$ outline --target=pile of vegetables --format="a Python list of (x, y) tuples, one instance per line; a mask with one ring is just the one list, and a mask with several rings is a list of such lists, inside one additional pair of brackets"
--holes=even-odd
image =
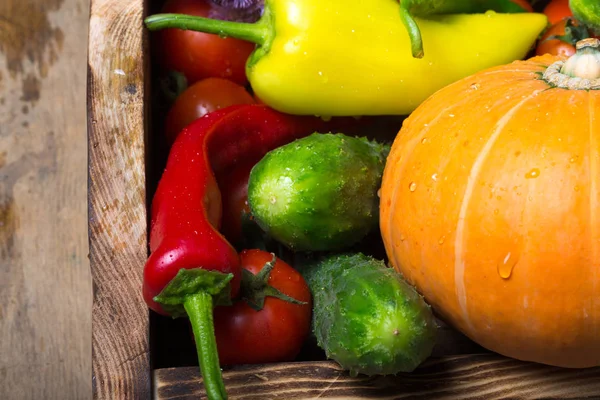
[(436, 336), (435, 313), (478, 343), (507, 356), (560, 366), (583, 367), (600, 363), (598, 269), (600, 253), (600, 221), (598, 214), (600, 155), (597, 150), (600, 73), (600, 6), (593, 0), (527, 2), (523, 0), (371, 0), (264, 0), (169, 0), (145, 22), (151, 32), (153, 57), (163, 84), (162, 107), (167, 109), (160, 132), (167, 159), (151, 204), (150, 253), (144, 269), (143, 296), (150, 309), (165, 316), (189, 318), (208, 398), (227, 399), (220, 366), (294, 360), (311, 340), (351, 374), (382, 375), (413, 371), (432, 354)]

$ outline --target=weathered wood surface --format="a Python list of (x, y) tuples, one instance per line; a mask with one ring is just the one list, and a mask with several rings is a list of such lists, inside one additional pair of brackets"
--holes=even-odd
[[(231, 400), (258, 400), (281, 399), (289, 400), (328, 399), (360, 400), (369, 399), (454, 400), (476, 399), (480, 400), (509, 399), (600, 399), (600, 368), (583, 370), (563, 369), (536, 364), (521, 362), (492, 354), (452, 356), (429, 360), (413, 373), (384, 377), (351, 377), (333, 362), (309, 362), (235, 367), (224, 372), (224, 381)], [(206, 398), (197, 367), (161, 369), (154, 371), (155, 384), (154, 395), (156, 400), (188, 400)]]
[[(231, 400), (260, 399), (306, 400), (319, 398), (353, 400), (380, 399), (449, 400), (464, 399), (600, 399), (600, 368), (580, 370), (559, 368), (509, 359), (487, 351), (443, 323), (439, 322), (438, 338), (431, 358), (414, 372), (384, 377), (350, 376), (333, 361), (321, 361), (239, 366), (224, 369), (224, 381)], [(159, 400), (186, 400), (206, 398), (198, 367), (160, 368), (154, 371), (154, 399)]]
[(86, 158), (86, 61), (89, 0), (0, 0), (0, 399), (85, 399), (91, 397), (91, 314), (92, 290), (89, 270), (86, 208), (87, 179)]
[(141, 296), (142, 271), (147, 255), (145, 172), (145, 112), (146, 35), (143, 27), (144, 1), (92, 0), (89, 36), (88, 107), (89, 117), (89, 212), (90, 258), (94, 285), (93, 322), (93, 395), (99, 399), (149, 399), (151, 373), (149, 363), (148, 336), (148, 310)]

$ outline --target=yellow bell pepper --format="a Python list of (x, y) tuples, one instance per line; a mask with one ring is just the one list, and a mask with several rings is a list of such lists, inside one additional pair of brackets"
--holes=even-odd
[(266, 0), (263, 16), (254, 24), (225, 21), (175, 14), (157, 14), (146, 19), (146, 26), (151, 30), (166, 28), (190, 29), (248, 40), (257, 44), (257, 48), (248, 60), (246, 72), (253, 90), (262, 101), (276, 110), (292, 114), (328, 116), (407, 115), (429, 96), (442, 87), (485, 68), (508, 63), (524, 57), (548, 22), (544, 14), (532, 13), (503, 14), (494, 12), (430, 16), (425, 19), (416, 17), (426, 51), (423, 58), (413, 58), (411, 51), (411, 42), (400, 16), (398, 0)]

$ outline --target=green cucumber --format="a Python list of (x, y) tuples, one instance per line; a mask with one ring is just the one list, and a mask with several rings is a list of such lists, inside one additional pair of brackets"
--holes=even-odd
[(574, 17), (584, 25), (592, 30), (592, 33), (596, 35), (600, 35), (600, 2), (597, 0), (569, 0), (569, 7), (572, 12)]
[(248, 185), (248, 202), (253, 218), (262, 229), (275, 240), (295, 251), (315, 251), (336, 250), (353, 245), (378, 226), (379, 212), (379, 190), (385, 162), (390, 146), (366, 139), (341, 134), (313, 133), (313, 134), (273, 150), (266, 154), (251, 170)]
[(313, 296), (313, 317), (312, 328), (318, 344), (325, 352), (328, 358), (333, 359), (354, 376), (358, 374), (373, 375), (385, 375), (412, 371), (430, 356), (435, 343), (437, 326), (431, 308), (411, 285), (405, 282), (399, 273), (388, 267), (381, 261), (361, 253), (332, 255), (296, 266), (307, 281)]

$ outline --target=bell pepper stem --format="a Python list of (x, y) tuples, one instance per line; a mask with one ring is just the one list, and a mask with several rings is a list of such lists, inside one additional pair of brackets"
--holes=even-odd
[(402, 22), (406, 28), (409, 37), (411, 42), (411, 50), (413, 58), (422, 58), (424, 54), (422, 38), (420, 30), (416, 22), (413, 17), (407, 9), (401, 5), (400, 10), (400, 17)]
[(183, 304), (191, 323), (195, 339), (200, 367), (207, 396), (211, 400), (223, 400), (227, 399), (227, 395), (222, 377), (217, 349), (216, 340), (214, 332), (213, 311), (213, 297), (204, 291), (188, 296)]
[(145, 20), (146, 27), (152, 31), (168, 28), (172, 28), (196, 31), (219, 35), (225, 37), (230, 37), (247, 41), (260, 45), (264, 45), (267, 40), (269, 33), (269, 27), (266, 19), (262, 18), (255, 23), (248, 23), (228, 21), (181, 14), (167, 13), (162, 13), (149, 16)]

